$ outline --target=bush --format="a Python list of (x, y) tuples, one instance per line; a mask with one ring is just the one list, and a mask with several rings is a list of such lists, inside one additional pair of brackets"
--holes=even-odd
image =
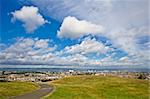
[(146, 75), (142, 73), (138, 76), (138, 79), (146, 79)]

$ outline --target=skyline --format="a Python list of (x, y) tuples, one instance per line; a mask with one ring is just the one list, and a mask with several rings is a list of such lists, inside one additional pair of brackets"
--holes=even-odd
[(41, 65), (62, 66), (79, 66), (119, 66), (127, 66), (133, 68), (137, 66), (145, 67), (149, 67), (150, 57), (149, 59), (150, 49), (149, 51), (150, 46), (149, 21), (150, 23), (149, 15), (150, 11), (149, 6), (150, 3), (149, 0), (88, 0), (75, 0), (77, 1), (69, 0), (0, 0), (1, 7), (1, 11), (0, 40), (0, 64), (10, 65), (17, 64), (35, 65), (37, 64)]

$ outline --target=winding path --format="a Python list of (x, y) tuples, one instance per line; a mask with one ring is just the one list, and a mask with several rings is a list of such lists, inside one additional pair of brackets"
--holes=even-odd
[(19, 96), (12, 98), (13, 99), (41, 99), (43, 96), (48, 95), (51, 91), (52, 93), (53, 88), (51, 87), (47, 84), (43, 83), (39, 83), (39, 84), (41, 88), (40, 89), (35, 91), (31, 93), (29, 93)]

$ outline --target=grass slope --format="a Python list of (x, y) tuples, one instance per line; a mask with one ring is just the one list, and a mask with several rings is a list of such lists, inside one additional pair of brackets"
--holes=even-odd
[(148, 81), (143, 80), (129, 79), (113, 77), (109, 77), (93, 76), (73, 76), (75, 77), (70, 77), (64, 78), (60, 80), (54, 81), (51, 83), (53, 84), (55, 88), (54, 92), (47, 97), (44, 98), (48, 99), (149, 99), (149, 94), (148, 89), (149, 85)]
[(34, 91), (35, 90), (39, 88), (39, 86), (37, 84), (29, 82), (0, 82), (0, 99), (4, 99), (19, 95)]

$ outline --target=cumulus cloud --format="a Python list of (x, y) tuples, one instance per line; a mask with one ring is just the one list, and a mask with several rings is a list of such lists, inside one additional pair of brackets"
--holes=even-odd
[(60, 28), (60, 32), (59, 30), (57, 34), (58, 36), (58, 37), (73, 38), (78, 38), (88, 34), (91, 34), (96, 35), (100, 33), (104, 33), (105, 31), (104, 32), (104, 28), (103, 26), (94, 24), (85, 20), (79, 20), (75, 17), (67, 16), (69, 17), (64, 18), (64, 19)]
[(54, 49), (56, 49), (55, 45), (51, 47), (49, 46), (50, 40), (46, 39), (42, 39), (34, 38), (36, 39), (26, 38), (20, 38), (15, 41), (17, 42), (9, 46), (0, 52), (0, 63), (3, 64), (31, 64), (29, 65), (39, 64), (52, 65), (57, 66), (55, 65), (64, 66), (85, 66), (100, 65), (101, 62), (99, 61), (90, 59), (90, 58), (83, 55), (79, 53), (69, 54), (66, 56), (63, 55), (67, 52), (64, 49), (62, 55), (58, 54), (55, 53), (58, 52)]
[[(24, 62), (28, 63), (33, 60), (36, 60), (38, 62), (37, 60), (46, 60), (46, 59), (51, 57), (53, 55), (49, 54), (54, 51), (57, 48), (54, 46), (50, 47), (48, 46), (50, 42), (50, 40), (48, 39), (42, 39), (34, 38), (36, 39), (26, 38), (20, 38), (15, 41), (17, 42), (9, 46), (3, 50), (1, 51), (0, 56), (1, 62), (4, 61), (9, 62), (7, 61), (11, 61), (15, 63), (16, 62), (17, 64), (18, 60), (20, 62)], [(41, 45), (42, 44), (44, 45)]]
[[(68, 16), (74, 16), (77, 18), (82, 19), (77, 21), (85, 20), (92, 23), (93, 24), (97, 24), (104, 27), (107, 33), (102, 34), (105, 36), (104, 34), (108, 34), (107, 37), (112, 40), (114, 44), (128, 52), (132, 50), (134, 50), (131, 52), (134, 52), (138, 45), (135, 43), (138, 35), (142, 35), (146, 33), (142, 32), (138, 32), (143, 28), (141, 27), (145, 27), (149, 28), (149, 4), (148, 0), (123, 0), (125, 1), (117, 0), (81, 0), (83, 1), (77, 0), (74, 1), (70, 0), (65, 1), (63, 0), (61, 1), (57, 0), (53, 1), (49, 0), (45, 0), (43, 3), (43, 0), (38, 0), (38, 2), (34, 0), (31, 1), (31, 2), (40, 7), (43, 12), (47, 15), (52, 17), (57, 20), (62, 20)], [(61, 28), (58, 34), (58, 36), (67, 37), (77, 37), (75, 38), (82, 36), (83, 34), (79, 33), (77, 29), (74, 30), (78, 33), (70, 32), (70, 31), (75, 29), (71, 25), (67, 27), (70, 29), (62, 28), (62, 32), (61, 34)], [(150, 32), (147, 30), (147, 34)], [(69, 32), (67, 33), (63, 32), (64, 31)], [(57, 5), (54, 4), (56, 3)], [(121, 30), (124, 29), (123, 31)]]
[[(68, 47), (65, 48), (59, 51), (56, 50), (56, 45), (50, 46), (51, 40), (47, 39), (43, 39), (33, 38), (35, 39), (29, 38), (17, 38), (15, 43), (8, 46), (0, 52), (0, 63), (3, 64), (44, 64), (48, 65), (71, 66), (97, 66), (101, 65), (101, 60), (93, 59), (92, 59), (86, 55), (92, 53), (106, 53), (107, 49), (108, 50), (110, 49), (108, 48), (101, 43), (97, 41), (96, 40), (96, 39), (89, 38), (87, 37), (79, 44)], [(79, 52), (78, 50), (79, 48)]]
[[(142, 39), (140, 38), (147, 36), (145, 37), (149, 37), (150, 36), (149, 34), (148, 27), (144, 26), (144, 27), (135, 28), (127, 29), (129, 30), (125, 29), (118, 31), (114, 31), (109, 33), (108, 32), (106, 36), (110, 38), (114, 45), (122, 49), (128, 53), (130, 54), (131, 53), (135, 53), (139, 51), (144, 51), (140, 49), (142, 48), (141, 47), (144, 45), (142, 44), (137, 43)], [(146, 43), (150, 42), (148, 41), (150, 40), (146, 41)], [(144, 46), (146, 47), (147, 46), (148, 48), (148, 45)], [(144, 49), (147, 50), (149, 49)]]
[[(69, 65), (130, 65), (139, 65), (143, 63), (147, 64), (149, 60), (149, 56), (150, 50), (149, 52), (150, 40), (144, 41), (141, 38), (149, 36), (148, 25), (149, 20), (148, 19), (148, 0), (132, 0), (134, 1), (127, 0), (123, 1), (113, 0), (69, 0), (41, 0), (35, 1), (37, 0), (30, 0), (34, 5), (38, 6), (43, 13), (44, 14), (57, 20), (62, 22), (60, 29), (57, 33), (57, 36), (61, 38), (68, 38), (75, 39), (90, 34), (95, 36), (99, 35), (105, 37), (110, 40), (112, 46), (123, 51), (127, 53), (127, 55), (121, 57), (117, 60), (111, 55), (107, 53), (112, 49), (95, 39), (88, 38), (84, 39), (81, 43), (70, 46), (64, 48), (59, 51), (55, 51), (56, 47), (49, 47), (49, 39), (20, 39), (14, 44), (8, 47), (3, 49), (2, 53), (0, 55), (0, 59), (10, 60), (11, 59), (17, 59), (14, 61), (27, 61), (32, 60), (31, 64), (32, 63), (48, 64)], [(47, 22), (42, 16), (42, 15), (38, 13), (38, 7), (29, 6), (31, 7), (24, 6), (22, 9), (12, 12), (13, 20), (18, 20), (22, 21), (24, 26), (29, 33), (33, 31)], [(104, 57), (93, 59), (86, 54), (97, 53), (100, 57), (103, 53), (107, 55)]]
[[(112, 42), (113, 46), (122, 50), (126, 52), (129, 56), (136, 57), (136, 60), (132, 60), (137, 62), (138, 61), (143, 62), (143, 61), (148, 59), (147, 53), (149, 53), (148, 49), (149, 45), (149, 40), (145, 41), (142, 44), (138, 42), (143, 39), (140, 39), (144, 37), (149, 37), (148, 27), (146, 26), (142, 26), (142, 27), (126, 29), (116, 30), (115, 29), (109, 32), (105, 33), (101, 32), (96, 32), (96, 27), (92, 29), (91, 29), (87, 26), (91, 26), (92, 28), (91, 24), (86, 24), (84, 28), (84, 23), (88, 23), (88, 22), (84, 20), (85, 21), (78, 20), (74, 17), (66, 17), (63, 22), (59, 32), (58, 31), (58, 35), (59, 37), (74, 38), (78, 38), (88, 34), (89, 33), (90, 33), (94, 35), (102, 35), (107, 38)], [(93, 39), (94, 40), (88, 40), (90, 39), (82, 41), (81, 44), (77, 44), (72, 46), (66, 47), (65, 50), (68, 53), (73, 53), (71, 54), (78, 53), (82, 54), (95, 53), (93, 52), (100, 54), (105, 52), (109, 49), (111, 49), (107, 47), (109, 46), (105, 46), (102, 44)], [(90, 31), (92, 31), (91, 32), (87, 32)], [(76, 21), (71, 21), (74, 20)], [(113, 60), (108, 60), (111, 61)], [(67, 18), (67, 22), (66, 20)], [(83, 25), (82, 23), (83, 21)], [(99, 31), (99, 27), (98, 30)], [(144, 49), (144, 53), (143, 51)], [(74, 28), (71, 28), (72, 27)], [(93, 33), (92, 32), (93, 31)]]
[(17, 11), (11, 12), (12, 16), (13, 14), (12, 21), (18, 20), (22, 22), (23, 22), (23, 26), (28, 33), (34, 32), (37, 28), (45, 24), (45, 23), (49, 23), (48, 21), (44, 19), (42, 15), (39, 13), (39, 9), (37, 7), (31, 6), (24, 6), (19, 10), (15, 10)]
[(148, 24), (149, 20), (148, 17), (149, 19), (149, 1), (147, 0), (123, 0), (125, 1), (119, 0), (77, 0), (54, 0), (37, 0), (39, 1), (34, 0), (30, 0), (30, 2), (31, 2), (37, 6), (43, 11), (45, 15), (51, 16), (53, 18), (57, 20), (62, 20), (66, 17), (70, 15), (82, 19), (89, 21), (93, 23), (101, 24), (106, 26), (112, 29), (121, 27), (125, 27), (126, 28), (130, 26), (140, 26), (144, 24)]
[[(114, 56), (108, 55), (103, 58), (90, 58), (92, 57), (87, 55), (93, 53), (99, 54), (100, 57), (101, 55), (101, 53), (108, 54), (106, 53), (112, 50), (112, 49), (107, 46), (103, 45), (102, 43), (97, 41), (95, 38), (91, 38), (87, 37), (81, 43), (66, 47), (64, 49), (60, 50), (56, 50), (56, 45), (54, 45), (50, 46), (51, 42), (51, 40), (50, 39), (26, 38), (19, 38), (15, 40), (17, 41), (13, 44), (4, 48), (0, 53), (0, 63), (3, 64), (42, 64), (54, 66), (98, 66), (110, 66), (115, 65), (119, 66), (126, 65), (132, 65), (142, 64), (140, 63), (135, 63), (132, 61), (126, 56), (123, 57), (118, 60), (114, 60), (113, 57)], [(134, 55), (135, 59), (138, 59), (135, 57)]]
[(105, 52), (105, 54), (112, 49), (110, 48), (109, 47), (104, 45), (103, 43), (99, 42), (94, 38), (93, 39), (89, 37), (88, 37), (86, 38), (79, 44), (73, 45), (74, 46), (69, 46), (65, 47), (64, 52), (65, 50), (65, 53), (75, 54), (79, 53), (77, 54), (83, 54), (84, 55), (93, 53), (98, 54), (104, 54)]
[(42, 40), (38, 40), (35, 44), (35, 48), (47, 48), (48, 46), (48, 44), (49, 40), (47, 38), (46, 40), (40, 39)]

